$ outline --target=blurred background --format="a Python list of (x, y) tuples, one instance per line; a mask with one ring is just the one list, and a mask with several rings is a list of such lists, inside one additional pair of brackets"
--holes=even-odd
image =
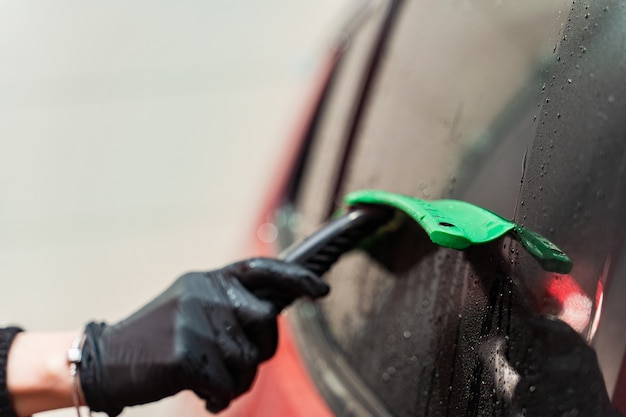
[[(3, 0), (0, 4), (0, 278), (0, 313), (3, 325), (18, 324), (32, 330), (80, 329), (90, 319), (113, 321), (121, 319), (155, 296), (185, 271), (219, 267), (239, 258), (243, 244), (254, 234), (253, 224), (293, 128), (325, 46), (341, 22), (348, 0), (184, 1), (171, 2), (138, 0), (97, 2)], [(126, 410), (125, 416), (172, 416), (188, 398), (183, 395), (152, 405)], [(71, 409), (44, 415), (76, 415)]]

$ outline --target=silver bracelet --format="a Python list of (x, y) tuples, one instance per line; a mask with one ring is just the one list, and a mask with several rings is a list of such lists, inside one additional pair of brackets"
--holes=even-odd
[[(74, 341), (67, 352), (67, 360), (70, 366), (70, 373), (73, 401), (78, 417), (81, 417), (78, 374), (79, 368), (82, 358), (82, 345), (85, 339), (85, 335), (83, 331)], [(88, 415), (91, 416), (91, 412), (89, 409)]]

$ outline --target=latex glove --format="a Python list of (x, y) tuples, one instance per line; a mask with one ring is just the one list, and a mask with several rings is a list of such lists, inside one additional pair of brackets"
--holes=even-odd
[(112, 416), (118, 415), (125, 406), (147, 403), (175, 394), (182, 390), (191, 390), (204, 400), (209, 411), (216, 412), (226, 408), (232, 399), (248, 390), (254, 379), (258, 365), (272, 356), (277, 346), (277, 330), (276, 317), (280, 310), (297, 298), (303, 296), (315, 298), (328, 294), (329, 287), (317, 276), (300, 266), (271, 259), (259, 258), (236, 263), (208, 273), (189, 273), (179, 278), (173, 285), (151, 302), (128, 318), (114, 325), (92, 322), (87, 325), (80, 371), (80, 380), (87, 404), (95, 411), (103, 411)]

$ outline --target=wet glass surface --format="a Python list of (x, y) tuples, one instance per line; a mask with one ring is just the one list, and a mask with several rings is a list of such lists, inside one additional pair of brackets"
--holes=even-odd
[[(338, 195), (324, 196), (314, 193), (317, 175), (328, 175), (327, 154), (313, 152), (298, 207), (303, 217), (299, 234), (303, 236), (325, 221), (324, 207), (349, 191), (377, 188), (427, 199), (456, 198), (482, 206), (548, 237), (571, 257), (575, 267), (567, 276), (545, 272), (521, 247), (507, 238), (462, 252), (436, 247), (418, 227), (410, 223), (368, 253), (350, 253), (327, 275), (333, 291), (313, 314), (322, 326), (327, 343), (340, 353), (366, 386), (394, 416), (470, 416), (609, 415), (606, 384), (613, 393), (625, 346), (622, 322), (626, 313), (615, 294), (609, 300), (610, 288), (623, 288), (625, 279), (619, 262), (623, 257), (626, 151), (626, 98), (625, 7), (616, 1), (592, 5), (562, 1), (494, 2), (424, 2), (404, 3), (389, 39), (362, 118), (354, 121), (358, 134), (347, 155), (345, 175), (333, 180), (340, 184)], [(318, 149), (342, 149), (340, 144), (321, 137)], [(599, 320), (602, 297), (612, 314)], [(597, 346), (604, 375), (599, 370), (590, 342)]]

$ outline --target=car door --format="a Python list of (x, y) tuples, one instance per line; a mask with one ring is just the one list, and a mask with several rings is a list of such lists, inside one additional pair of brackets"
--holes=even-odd
[[(283, 210), (289, 206), (290, 220), (282, 227), (285, 244), (306, 236), (328, 220), (341, 205), (343, 194), (360, 189), (379, 189), (428, 199), (455, 198), (484, 207), (548, 237), (569, 255), (575, 264), (569, 275), (546, 272), (515, 240), (508, 238), (460, 252), (433, 245), (418, 227), (408, 226), (375, 251), (349, 253), (327, 274), (333, 293), (319, 304), (302, 303), (292, 316), (300, 348), (319, 389), (336, 415), (453, 416), (564, 415), (602, 415), (608, 390), (617, 405), (625, 390), (619, 377), (625, 343), (622, 323), (626, 312), (620, 300), (626, 289), (623, 263), (626, 124), (621, 116), (626, 109), (625, 7), (619, 2), (589, 3), (538, 0), (521, 2), (485, 1), (390, 1), (352, 36), (324, 106), (294, 180), (283, 198)], [(362, 56), (361, 65), (349, 66), (355, 56)]]

